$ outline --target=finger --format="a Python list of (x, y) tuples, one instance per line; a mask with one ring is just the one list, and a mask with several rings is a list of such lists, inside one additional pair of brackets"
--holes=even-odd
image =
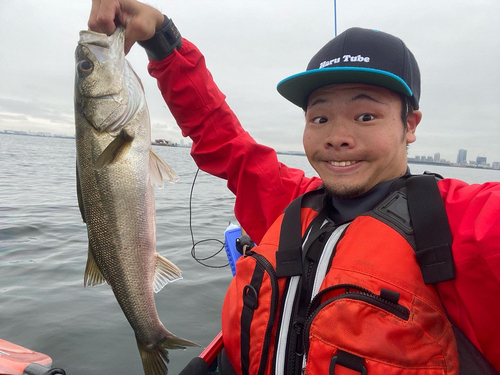
[(147, 40), (153, 37), (155, 33), (156, 29), (156, 23), (153, 16), (154, 12), (149, 12), (143, 14), (137, 15), (129, 20), (127, 27), (125, 30), (125, 53), (128, 53), (132, 46), (136, 41), (140, 41)]
[(110, 35), (115, 31), (116, 27), (114, 20), (116, 16), (119, 11), (119, 3), (115, 0), (92, 0), (92, 6), (91, 13), (89, 18), (88, 25), (89, 29), (96, 32), (104, 33)]
[(131, 49), (133, 45), (137, 40), (136, 38), (130, 36), (130, 29), (126, 28), (125, 30), (125, 34), (124, 49), (125, 55), (127, 55)]
[(135, 42), (139, 40), (146, 40), (152, 37), (155, 31), (154, 26), (152, 27), (144, 24), (139, 16), (131, 20), (125, 30), (125, 55), (129, 52)]

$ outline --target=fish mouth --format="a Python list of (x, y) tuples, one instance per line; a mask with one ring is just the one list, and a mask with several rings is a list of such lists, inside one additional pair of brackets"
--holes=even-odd
[(114, 95), (110, 94), (104, 94), (106, 95), (94, 96), (83, 95), (81, 96), (87, 100), (109, 100), (116, 101)]
[(118, 29), (110, 36), (105, 35), (107, 34), (97, 32), (90, 30), (82, 30), (79, 34), (80, 38), (79, 40), (79, 44), (88, 45), (98, 45), (104, 48), (110, 48), (111, 44), (112, 44), (111, 40), (113, 37), (113, 35), (118, 35), (120, 31)]
[(105, 33), (100, 33), (88, 30), (84, 30), (80, 31), (80, 38), (78, 44), (87, 47), (97, 60), (103, 62), (109, 60), (118, 60), (124, 58), (124, 52), (122, 48), (125, 36), (123, 27), (118, 27), (112, 35), (108, 37)]

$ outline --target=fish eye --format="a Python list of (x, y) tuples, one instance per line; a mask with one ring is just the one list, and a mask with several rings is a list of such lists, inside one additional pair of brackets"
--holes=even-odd
[(93, 70), (93, 65), (91, 61), (87, 60), (82, 60), (77, 64), (77, 68), (78, 72), (82, 75), (86, 75), (90, 74)]

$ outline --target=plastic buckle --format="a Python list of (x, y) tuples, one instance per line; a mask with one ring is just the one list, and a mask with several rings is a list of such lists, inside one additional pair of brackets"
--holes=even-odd
[[(331, 375), (335, 375), (335, 371), (334, 370), (335, 366), (337, 363), (338, 356), (334, 356), (331, 361), (329, 369), (329, 374)], [(358, 371), (360, 370), (350, 368), (351, 370), (360, 372), (361, 375), (365, 375), (367, 374), (367, 370), (365, 366), (363, 364), (361, 371)], [(348, 368), (350, 367), (343, 366), (344, 367)], [(339, 366), (342, 366), (342, 365), (339, 364)]]

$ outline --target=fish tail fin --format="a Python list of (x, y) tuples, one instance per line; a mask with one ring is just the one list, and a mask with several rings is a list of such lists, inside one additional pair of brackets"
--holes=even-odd
[(199, 346), (199, 345), (188, 340), (176, 336), (172, 333), (168, 332), (165, 338), (157, 345), (150, 349), (149, 347), (141, 346), (138, 342), (138, 347), (142, 361), (145, 374), (148, 375), (166, 375), (168, 372), (167, 364), (169, 364), (168, 349), (184, 349), (188, 346)]
[(156, 264), (154, 280), (154, 292), (156, 293), (160, 291), (167, 283), (173, 282), (177, 280), (182, 279), (181, 271), (178, 267), (168, 260), (160, 255), (161, 254), (156, 253)]
[(149, 167), (148, 171), (151, 185), (155, 186), (160, 189), (163, 188), (163, 181), (167, 178), (173, 183), (178, 182), (179, 177), (175, 171), (164, 161), (161, 158), (158, 154), (151, 150), (149, 156)]
[(167, 362), (169, 364), (168, 352), (166, 349), (160, 346), (157, 346), (150, 350), (138, 344), (138, 347), (142, 361), (144, 372), (147, 375), (164, 375), (168, 374)]

